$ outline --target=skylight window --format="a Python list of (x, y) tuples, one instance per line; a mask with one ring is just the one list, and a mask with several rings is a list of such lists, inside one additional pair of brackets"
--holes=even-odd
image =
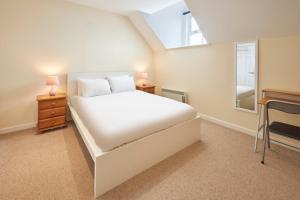
[[(198, 45), (207, 44), (206, 40), (203, 35), (196, 21), (193, 17), (189, 9), (184, 1), (180, 1), (172, 5), (156, 12), (151, 14), (143, 13), (144, 16), (147, 23), (162, 43), (167, 49)], [(187, 12), (182, 13), (186, 10)]]
[(183, 13), (183, 41), (182, 41), (184, 46), (189, 46), (198, 45), (207, 44), (207, 42), (200, 29), (195, 19), (191, 14), (192, 13), (188, 11)]

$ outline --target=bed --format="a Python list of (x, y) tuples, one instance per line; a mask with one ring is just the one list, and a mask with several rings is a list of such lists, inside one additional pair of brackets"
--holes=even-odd
[(239, 85), (238, 84), (236, 93), (237, 95), (237, 107), (243, 108), (246, 109), (254, 110), (255, 104), (254, 105), (255, 92), (254, 88), (249, 86)]
[(200, 139), (200, 119), (194, 109), (188, 105), (181, 103), (162, 97), (140, 91), (132, 91), (94, 97), (81, 97), (77, 95), (77, 86), (76, 81), (80, 78), (103, 78), (107, 76), (127, 75), (132, 73), (126, 72), (109, 72), (105, 73), (72, 73), (68, 74), (68, 103), (72, 117), (94, 162), (94, 194), (96, 198), (125, 181), (175, 153)]

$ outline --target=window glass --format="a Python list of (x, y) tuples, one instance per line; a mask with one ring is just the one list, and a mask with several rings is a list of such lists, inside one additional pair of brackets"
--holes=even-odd
[(162, 43), (166, 49), (173, 48), (185, 47), (193, 45), (197, 45), (206, 44), (206, 41), (202, 32), (201, 33), (201, 28), (197, 23), (198, 18), (194, 18), (190, 10), (184, 1), (182, 0), (177, 3), (175, 3), (167, 7), (150, 14), (148, 13), (142, 13), (143, 16), (146, 22), (153, 32), (159, 39)]
[(191, 17), (191, 30), (192, 32), (197, 31), (199, 31), (200, 30), (198, 25), (195, 19), (193, 18), (195, 17)]
[(199, 26), (198, 26), (197, 22), (190, 12), (186, 14), (183, 14), (184, 23), (183, 30), (182, 32), (184, 33), (183, 42), (184, 46), (196, 45), (207, 44), (207, 42), (205, 38), (200, 30)]
[(207, 43), (205, 39), (202, 34), (203, 33), (195, 33), (191, 35), (190, 40), (190, 45), (205, 44)]

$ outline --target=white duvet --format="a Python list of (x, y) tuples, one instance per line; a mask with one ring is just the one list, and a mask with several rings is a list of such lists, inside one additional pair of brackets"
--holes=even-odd
[(124, 144), (146, 136), (161, 130), (166, 129), (179, 123), (187, 121), (196, 117), (197, 113), (191, 106), (173, 100), (139, 91), (132, 91), (130, 92), (114, 93), (114, 94), (92, 97), (82, 97), (76, 96), (71, 98), (71, 103), (74, 108), (87, 129), (88, 129), (97, 144), (102, 151), (108, 151)]

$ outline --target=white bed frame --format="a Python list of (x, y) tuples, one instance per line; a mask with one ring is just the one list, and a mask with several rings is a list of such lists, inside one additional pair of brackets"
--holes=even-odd
[[(138, 140), (132, 142), (119, 147), (108, 152), (102, 152), (87, 129), (82, 122), (69, 100), (68, 104), (70, 109), (71, 115), (94, 162), (94, 194), (95, 198), (100, 196), (106, 192), (163, 160), (177, 152), (194, 143), (200, 139), (200, 116), (188, 121), (155, 133)], [(69, 73), (67, 78), (68, 96), (69, 98), (77, 94), (77, 84), (76, 80), (79, 78), (103, 78), (107, 76), (131, 74), (134, 74), (129, 72), (96, 72), (92, 73)]]

